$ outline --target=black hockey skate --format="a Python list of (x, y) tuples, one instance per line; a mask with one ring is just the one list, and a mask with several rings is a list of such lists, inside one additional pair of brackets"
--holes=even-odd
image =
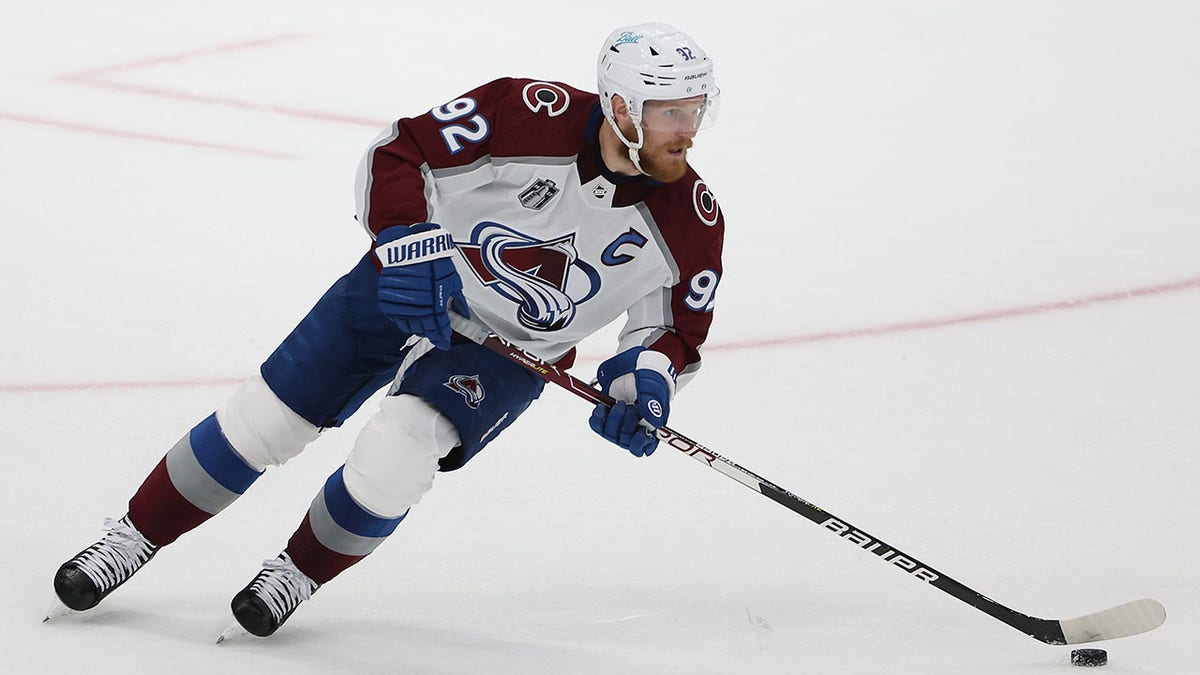
[(261, 637), (270, 636), (284, 624), (301, 602), (309, 599), (319, 586), (296, 567), (288, 554), (284, 551), (276, 559), (264, 561), (263, 568), (245, 588), (234, 596), (231, 602), (231, 609), (238, 624), (250, 634)]
[(127, 515), (118, 521), (105, 519), (106, 533), (102, 539), (60, 566), (54, 578), (54, 589), (60, 601), (67, 607), (76, 611), (84, 611), (94, 607), (114, 590), (126, 581), (155, 555), (159, 547), (152, 544), (134, 527)]

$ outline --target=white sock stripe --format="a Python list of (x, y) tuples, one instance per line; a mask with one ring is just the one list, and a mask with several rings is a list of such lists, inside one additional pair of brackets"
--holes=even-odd
[(270, 388), (259, 374), (244, 381), (240, 388), (215, 412), (221, 431), (232, 448), (245, 462), (259, 472), (270, 466), (279, 466), (299, 454), (306, 445), (318, 437), (319, 429), (286, 406)]

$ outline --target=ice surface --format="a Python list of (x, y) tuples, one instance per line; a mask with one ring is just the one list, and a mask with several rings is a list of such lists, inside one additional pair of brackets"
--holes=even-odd
[[(341, 463), (363, 419), (329, 433), (205, 527), (180, 540), (92, 614), (42, 625), (55, 566), (95, 539), (168, 446), (233, 390), (367, 244), (353, 214), (353, 173), (362, 149), (391, 118), (419, 113), (497, 75), (535, 76), (591, 87), (596, 45), (618, 23), (666, 19), (692, 32), (714, 56), (724, 94), (720, 122), (698, 138), (692, 162), (715, 190), (728, 219), (726, 273), (704, 370), (676, 402), (671, 426), (1003, 603), (1037, 617), (1073, 617), (1146, 596), (1163, 601), (1169, 620), (1153, 633), (1108, 643), (1110, 673), (1190, 674), (1200, 619), (1200, 462), (1200, 126), (1200, 9), (1190, 2), (998, 2), (780, 3), (610, 2), (585, 9), (557, 3), (209, 2), (186, 7), (141, 1), (36, 3), (7, 2), (0, 51), (0, 283), (0, 424), (4, 430), (0, 668), (11, 673), (730, 673), (1051, 674), (1069, 669), (1069, 648), (1048, 647), (927, 586), (688, 458), (666, 451), (640, 462), (599, 441), (586, 427), (587, 405), (554, 390), (464, 471), (443, 476), (390, 542), (314, 596), (273, 639), (212, 642), (227, 623), (227, 600), (284, 544), (323, 478)], [(585, 343), (582, 377), (613, 345), (609, 334)]]

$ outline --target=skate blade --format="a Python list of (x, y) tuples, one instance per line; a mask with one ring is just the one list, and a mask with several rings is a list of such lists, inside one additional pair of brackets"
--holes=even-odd
[(55, 595), (55, 597), (41, 622), (45, 623), (67, 616), (82, 614), (83, 613), (66, 607)]
[(245, 636), (250, 634), (235, 621), (234, 621), (217, 637), (216, 644), (220, 644), (232, 637)]

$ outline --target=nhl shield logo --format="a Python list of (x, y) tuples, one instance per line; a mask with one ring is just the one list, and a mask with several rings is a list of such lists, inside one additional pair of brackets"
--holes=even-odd
[(463, 396), (467, 405), (473, 409), (477, 409), (486, 396), (478, 375), (454, 375), (448, 381), (444, 383), (444, 386)]
[(546, 206), (560, 191), (555, 182), (549, 179), (539, 179), (519, 194), (519, 201), (524, 207), (535, 210), (539, 210)]

